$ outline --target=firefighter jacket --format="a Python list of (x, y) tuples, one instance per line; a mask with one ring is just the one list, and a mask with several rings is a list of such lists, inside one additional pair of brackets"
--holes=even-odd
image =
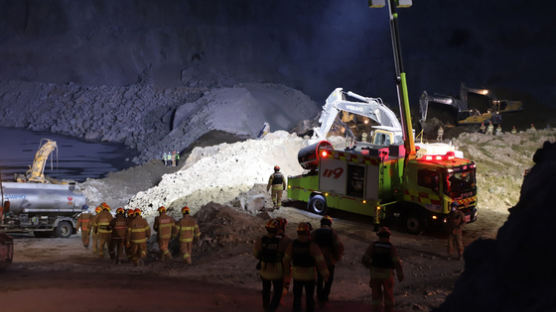
[(126, 218), (121, 214), (117, 214), (115, 218), (110, 222), (110, 227), (112, 231), (112, 235), (111, 238), (114, 239), (121, 240), (125, 240), (127, 237), (127, 225)]
[(314, 230), (311, 235), (312, 241), (316, 243), (319, 247), (328, 266), (334, 265), (340, 260), (343, 255), (344, 249), (343, 245), (338, 238), (337, 233), (332, 228), (326, 227), (321, 227), (321, 228)]
[(93, 218), (94, 216), (88, 213), (81, 213), (77, 221), (77, 228), (84, 232), (90, 231), (92, 228), (92, 224)]
[(148, 225), (147, 221), (140, 216), (135, 216), (133, 220), (129, 223), (127, 233), (127, 242), (130, 243), (140, 244), (141, 243), (146, 243), (151, 234), (150, 226)]
[(274, 172), (270, 177), (267, 186), (267, 192), (272, 187), (273, 190), (285, 190), (286, 188), (286, 181), (282, 173), (280, 172)]
[(170, 239), (172, 236), (173, 229), (175, 222), (175, 220), (170, 216), (165, 213), (162, 213), (162, 214), (156, 217), (154, 221), (153, 228), (158, 234), (158, 239)]
[(366, 251), (363, 257), (362, 262), (364, 266), (370, 269), (371, 280), (374, 279), (388, 279), (393, 276), (395, 268), (399, 278), (404, 275), (401, 266), (401, 261), (398, 256), (396, 248), (387, 240), (379, 240), (371, 244)]
[(328, 278), (329, 274), (325, 260), (319, 247), (314, 242), (295, 239), (289, 245), (286, 250), (284, 257), (284, 267), (286, 271), (290, 270), (290, 263), (291, 265), (291, 272), (293, 280), (306, 281), (311, 281), (316, 280), (318, 270), (325, 280)]
[(268, 280), (273, 280), (282, 279), (285, 274), (283, 258), (287, 246), (281, 242), (285, 239), (276, 235), (267, 234), (258, 239), (254, 245), (253, 254), (260, 262), (260, 268), (259, 273), (262, 278)]
[(192, 216), (188, 215), (184, 215), (182, 219), (181, 219), (176, 223), (175, 228), (177, 234), (180, 242), (181, 243), (193, 242), (193, 238), (198, 238), (200, 235), (200, 231), (198, 226), (195, 220)]
[(110, 212), (104, 210), (98, 214), (95, 219), (95, 225), (96, 233), (99, 234), (111, 234), (112, 232), (109, 226), (111, 221), (112, 221), (113, 217)]

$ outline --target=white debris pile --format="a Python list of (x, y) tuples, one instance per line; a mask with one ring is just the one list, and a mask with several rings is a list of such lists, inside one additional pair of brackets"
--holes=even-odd
[(137, 193), (129, 202), (128, 207), (143, 209), (144, 213), (149, 219), (156, 215), (156, 208), (162, 205), (176, 209), (184, 205), (188, 205), (194, 213), (203, 205), (209, 202), (224, 203), (231, 201), (240, 193), (248, 191), (257, 183), (266, 183), (273, 170), (274, 165), (279, 165), (286, 176), (300, 174), (303, 170), (297, 160), (298, 151), (307, 144), (306, 140), (284, 131), (279, 131), (269, 134), (261, 140), (250, 140), (229, 144), (224, 143), (216, 146), (194, 149), (182, 169), (172, 174), (165, 174), (158, 185), (146, 191)]

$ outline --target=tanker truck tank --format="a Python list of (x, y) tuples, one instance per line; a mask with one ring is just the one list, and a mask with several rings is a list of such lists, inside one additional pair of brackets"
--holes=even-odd
[(6, 232), (32, 232), (37, 236), (48, 236), (55, 234), (60, 237), (67, 237), (76, 232), (76, 218), (78, 214), (87, 209), (85, 196), (77, 192), (74, 185), (70, 184), (48, 184), (36, 183), (2, 182), (5, 200), (10, 201), (10, 206), (9, 211), (5, 212), (4, 218), (1, 227)]

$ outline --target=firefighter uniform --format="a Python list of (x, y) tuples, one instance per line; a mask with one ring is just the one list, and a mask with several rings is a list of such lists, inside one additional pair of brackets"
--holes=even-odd
[(440, 126), (437, 131), (437, 141), (442, 141), (443, 139), (444, 129)]
[(96, 222), (98, 215), (102, 212), (102, 208), (98, 205), (95, 209), (95, 211), (96, 215), (93, 215), (90, 220), (91, 231), (92, 241), (93, 249), (92, 247), (93, 254), (96, 254), (98, 250), (98, 244), (97, 227)]
[(146, 220), (141, 217), (141, 212), (139, 209), (135, 209), (135, 218), (129, 223), (127, 233), (126, 245), (130, 247), (130, 253), (132, 261), (136, 265), (142, 264), (143, 258), (147, 257), (147, 241), (151, 234), (150, 226), (148, 224)]
[(465, 222), (464, 218), (465, 216), (463, 212), (454, 207), (448, 217), (447, 223), (449, 228), (448, 243), (448, 255), (450, 258), (454, 250), (454, 245), (457, 249), (457, 258), (458, 260), (462, 257), (464, 248), (463, 243), (462, 234), (463, 230), (463, 226)]
[(172, 217), (166, 214), (166, 208), (162, 205), (158, 210), (160, 215), (156, 217), (154, 221), (153, 228), (157, 233), (158, 242), (161, 253), (161, 260), (171, 259), (171, 255), (168, 246), (171, 239), (175, 221)]
[(286, 182), (284, 177), (280, 171), (279, 166), (275, 166), (274, 169), (275, 172), (270, 176), (267, 186), (267, 191), (271, 190), (271, 196), (273, 203), (273, 208), (279, 208), (281, 205), (282, 192), (286, 189)]
[(362, 262), (366, 267), (370, 269), (370, 287), (372, 292), (371, 311), (380, 311), (381, 304), (384, 304), (384, 312), (392, 312), (394, 304), (393, 292), (394, 282), (394, 268), (400, 283), (404, 277), (401, 265), (401, 261), (398, 256), (395, 247), (389, 242), (390, 232), (388, 228), (384, 227), (378, 231), (379, 240), (371, 244), (366, 251), (363, 257)]
[(343, 245), (339, 239), (336, 232), (332, 228), (332, 218), (328, 216), (324, 216), (321, 220), (321, 228), (314, 231), (311, 236), (313, 241), (319, 246), (324, 257), (329, 274), (328, 280), (325, 282), (322, 275), (318, 273), (317, 284), (317, 299), (322, 303), (327, 302), (333, 281), (335, 268), (335, 264), (340, 260), (343, 255), (344, 249)]
[[(281, 222), (275, 219), (270, 219), (265, 226), (268, 233), (257, 240), (254, 246), (253, 252), (255, 257), (260, 261), (258, 265), (263, 288), (262, 293), (263, 307), (265, 311), (273, 311), (278, 308), (283, 290), (283, 283), (284, 275), (283, 262), (284, 247), (281, 243), (282, 238), (277, 235)], [(273, 288), (272, 301), (271, 298), (271, 288)]]
[(110, 212), (110, 207), (104, 203), (100, 205), (103, 207), (103, 211), (102, 211), (97, 215), (95, 225), (96, 225), (96, 229), (98, 244), (97, 246), (98, 250), (97, 250), (99, 257), (104, 258), (104, 248), (110, 250), (109, 245), (111, 240), (112, 232), (110, 228), (110, 223), (113, 218)]
[(89, 213), (84, 212), (79, 215), (77, 222), (77, 228), (81, 230), (81, 235), (83, 246), (86, 248), (90, 247), (89, 246), (91, 227), (92, 220), (94, 216)]
[(294, 296), (293, 305), (293, 311), (301, 311), (301, 301), (303, 290), (305, 288), (306, 300), (306, 310), (310, 312), (314, 311), (314, 296), (315, 284), (317, 277), (317, 270), (327, 281), (329, 273), (322, 253), (318, 245), (310, 241), (310, 236), (312, 228), (309, 223), (300, 223), (297, 230), (298, 234), (298, 238), (292, 241), (286, 250), (284, 257), (284, 268), (289, 271), (289, 264), (291, 264), (293, 283), (293, 292)]
[[(134, 218), (135, 218), (135, 214), (134, 209), (127, 209), (126, 212), (126, 226), (129, 227), (129, 225)], [(129, 261), (132, 261), (131, 246), (130, 244), (125, 244), (125, 252), (127, 257)], [(127, 241), (127, 237), (126, 235), (126, 239)]]
[(192, 253), (193, 242), (194, 238), (200, 238), (200, 231), (198, 226), (194, 218), (189, 215), (190, 211), (188, 207), (182, 207), (183, 218), (176, 223), (175, 228), (180, 244), (180, 253), (182, 254), (184, 261), (188, 264), (192, 263), (191, 257)]
[(118, 208), (116, 216), (110, 223), (110, 227), (112, 231), (111, 235), (110, 248), (110, 256), (116, 264), (120, 263), (124, 252), (125, 241), (127, 236), (127, 224), (123, 208)]

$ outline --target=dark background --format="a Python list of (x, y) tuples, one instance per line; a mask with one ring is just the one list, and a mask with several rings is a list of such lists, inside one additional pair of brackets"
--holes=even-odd
[[(301, 90), (320, 103), (337, 86), (369, 96), (380, 96), (390, 103), (395, 102), (395, 92), (392, 80), (393, 66), (386, 9), (369, 9), (365, 0), (188, 0), (181, 1), (83, 0), (0, 0), (0, 80), (19, 80), (43, 82), (122, 86), (146, 81), (160, 88), (184, 85), (224, 86), (249, 81), (282, 83)], [(422, 90), (457, 96), (460, 81), (472, 87), (485, 87), (505, 90), (512, 96), (553, 106), (556, 93), (555, 80), (553, 76), (556, 41), (554, 37), (556, 5), (553, 1), (534, 2), (515, 0), (449, 0), (435, 1), (415, 0), (412, 8), (400, 10), (402, 44), (411, 101), (414, 106)]]

